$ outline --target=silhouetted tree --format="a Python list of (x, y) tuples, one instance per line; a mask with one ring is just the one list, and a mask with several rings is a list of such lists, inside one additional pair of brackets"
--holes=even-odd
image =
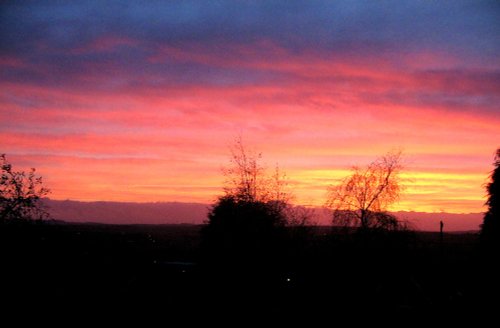
[(290, 225), (297, 226), (305, 226), (308, 221), (307, 215), (302, 215), (290, 205), (290, 193), (286, 191), (285, 176), (276, 168), (274, 174), (268, 175), (265, 169), (260, 163), (261, 155), (246, 150), (240, 138), (238, 138), (232, 147), (230, 165), (222, 171), (227, 179), (224, 188), (224, 195), (219, 197), (213, 206), (208, 216), (208, 222), (203, 231), (204, 249), (212, 260), (219, 260), (235, 262), (242, 262), (265, 261), (278, 258), (277, 253), (284, 247), (286, 236), (286, 227)]
[(219, 198), (208, 215), (208, 224), (204, 231), (204, 235), (207, 249), (213, 259), (234, 263), (242, 261), (247, 262), (263, 261), (274, 257), (284, 236), (284, 229), (286, 220), (282, 212), (276, 207), (266, 202), (241, 200), (229, 195)]
[(482, 226), (481, 227), (481, 234), (482, 240), (489, 243), (495, 241), (500, 243), (500, 147), (496, 151), (496, 155), (493, 164), (495, 167), (491, 174), (491, 181), (486, 186), (488, 197), (486, 204), (488, 206), (488, 210), (485, 214)]
[(0, 181), (0, 223), (19, 221), (41, 220), (47, 218), (49, 214), (44, 210), (40, 200), (49, 193), (49, 189), (42, 186), (42, 178), (35, 175), (35, 169), (33, 168), (27, 173), (23, 171), (14, 171), (11, 164), (7, 161), (5, 154), (0, 155), (1, 176)]
[(386, 230), (397, 230), (401, 227), (401, 223), (392, 215), (387, 212), (387, 207), (398, 200), (402, 189), (401, 180), (399, 175), (402, 169), (401, 158), (401, 152), (394, 152), (381, 157), (371, 163), (365, 168), (361, 168), (356, 166), (352, 168), (352, 174), (344, 179), (337, 185), (329, 187), (329, 193), (326, 206), (333, 210), (333, 224), (348, 227), (357, 227), (365, 229), (372, 228), (378, 228)]
[(224, 192), (226, 196), (230, 196), (239, 201), (274, 203), (277, 205), (282, 205), (286, 204), (290, 201), (291, 195), (286, 189), (287, 186), (285, 173), (283, 175), (277, 165), (272, 175), (268, 175), (265, 168), (260, 162), (262, 154), (246, 150), (240, 136), (230, 148), (231, 154), (230, 165), (222, 170), (226, 178)]

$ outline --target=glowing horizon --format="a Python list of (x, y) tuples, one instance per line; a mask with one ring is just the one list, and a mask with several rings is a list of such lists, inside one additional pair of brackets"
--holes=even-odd
[(263, 153), (263, 162), (272, 167), (277, 163), (287, 174), (298, 204), (323, 205), (327, 186), (346, 174), (352, 165), (364, 165), (394, 148), (402, 148), (406, 158), (407, 191), (393, 210), (464, 213), (484, 211), (484, 187), (500, 137), (500, 81), (498, 4), (483, 3), (473, 6), (466, 2), (427, 4), (399, 1), (387, 8), (380, 4), (341, 2), (285, 5), (281, 3), (252, 2), (239, 5), (222, 1), (217, 6), (199, 2), (142, 5), (131, 1), (129, 6), (92, 2), (65, 4), (3, 4), (0, 61), (0, 153), (5, 153), (16, 169), (35, 167), (52, 191), (50, 199), (129, 201), (139, 202), (160, 201), (212, 202), (222, 191), (223, 178), (220, 168), (228, 163), (230, 143), (240, 134), (248, 147)]

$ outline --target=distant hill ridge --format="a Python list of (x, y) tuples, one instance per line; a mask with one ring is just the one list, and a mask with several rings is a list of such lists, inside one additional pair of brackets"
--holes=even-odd
[[(178, 224), (182, 223), (201, 224), (206, 220), (210, 205), (199, 203), (167, 202), (155, 202), (145, 203), (104, 201), (90, 202), (44, 199), (45, 204), (53, 219), (70, 222), (90, 222), (116, 224)], [(439, 220), (445, 223), (444, 230), (449, 232), (454, 231), (477, 231), (482, 221), (483, 213), (470, 213), (464, 214), (442, 213), (412, 212), (401, 211), (392, 213), (399, 218), (410, 222), (416, 229), (426, 231), (439, 231)], [(314, 211), (316, 223), (329, 225), (329, 216), (324, 209), (318, 208)]]
[(108, 201), (86, 202), (67, 200), (57, 200), (45, 199), (44, 202), (48, 209), (48, 211), (53, 219), (71, 222), (89, 222), (119, 224), (163, 224), (184, 223), (201, 224), (206, 218), (210, 205), (197, 203), (165, 202), (138, 203), (130, 202), (114, 202)]

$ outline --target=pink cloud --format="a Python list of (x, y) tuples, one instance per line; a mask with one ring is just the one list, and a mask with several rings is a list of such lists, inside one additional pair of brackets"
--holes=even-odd
[[(92, 200), (174, 200), (211, 201), (222, 180), (219, 169), (227, 162), (228, 146), (236, 135), (242, 134), (247, 143), (262, 151), (269, 164), (283, 163), (284, 169), (304, 178), (293, 180), (298, 200), (307, 203), (323, 204), (326, 182), (333, 182), (327, 175), (323, 180), (315, 174), (316, 170), (339, 172), (355, 164), (364, 164), (393, 148), (402, 147), (412, 159), (411, 172), (439, 172), (445, 177), (452, 172), (471, 174), (467, 182), (473, 189), (464, 186), (463, 181), (449, 180), (450, 186), (440, 187), (444, 182), (436, 178), (403, 204), (406, 208), (431, 210), (444, 205), (451, 211), (478, 211), (482, 208), (480, 175), (489, 171), (489, 157), (498, 144), (500, 119), (493, 115), (490, 105), (481, 104), (476, 110), (458, 110), (439, 97), (498, 96), (495, 77), (480, 71), (425, 71), (425, 67), (440, 66), (443, 58), (429, 55), (424, 65), (402, 69), (376, 54), (370, 54), (370, 61), (362, 62), (360, 58), (332, 57), (312, 52), (293, 55), (268, 41), (245, 47), (228, 46), (231, 56), (223, 57), (215, 50), (203, 52), (195, 46), (184, 48), (162, 47), (149, 60), (154, 65), (170, 60), (231, 70), (241, 68), (267, 76), (253, 83), (212, 84), (194, 79), (180, 86), (168, 76), (163, 79), (161, 70), (150, 75), (134, 75), (117, 64), (104, 73), (96, 67), (74, 73), (77, 81), (108, 84), (110, 71), (133, 81), (147, 82), (157, 79), (156, 84), (138, 83), (110, 89), (11, 82), (1, 81), (0, 133), (2, 152), (12, 153), (15, 159), (40, 169), (54, 191), (53, 197)], [(129, 40), (103, 38), (82, 47), (78, 53), (111, 51), (117, 47), (135, 45)], [(466, 199), (453, 200), (456, 195), (465, 195)], [(436, 98), (424, 99), (429, 94)]]

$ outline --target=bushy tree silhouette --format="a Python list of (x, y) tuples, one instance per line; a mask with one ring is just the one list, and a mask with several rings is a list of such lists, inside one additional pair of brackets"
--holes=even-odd
[(489, 243), (495, 242), (500, 243), (500, 147), (496, 151), (496, 155), (493, 164), (495, 167), (491, 174), (491, 181), (486, 186), (488, 197), (486, 204), (488, 206), (488, 210), (485, 214), (482, 226), (481, 227), (481, 237), (484, 242)]
[(246, 150), (239, 138), (231, 149), (231, 158), (230, 165), (223, 171), (226, 177), (226, 183), (224, 189), (224, 195), (220, 196), (214, 204), (208, 216), (208, 221), (203, 230), (203, 248), (207, 259), (212, 263), (222, 261), (229, 265), (249, 263), (271, 265), (279, 258), (278, 254), (284, 247), (286, 237), (286, 227), (291, 224), (305, 226), (307, 222), (306, 216), (298, 216), (289, 204), (290, 194), (286, 190), (286, 184), (283, 176), (277, 168), (273, 175), (266, 174), (266, 170), (260, 163), (261, 155)]
[(330, 186), (328, 198), (326, 205), (333, 210), (333, 224), (339, 226), (369, 229), (397, 230), (401, 227), (401, 223), (392, 215), (387, 212), (387, 207), (398, 200), (402, 187), (399, 175), (402, 169), (401, 158), (401, 152), (394, 152), (383, 156), (371, 163), (365, 168), (361, 168), (356, 166), (352, 168), (352, 174), (344, 179), (338, 185)]
[(11, 164), (7, 161), (5, 153), (0, 156), (0, 167), (1, 171), (0, 184), (0, 223), (39, 220), (47, 218), (48, 214), (44, 209), (41, 203), (41, 199), (49, 193), (49, 189), (43, 187), (42, 178), (36, 176), (34, 167), (27, 173), (23, 171), (14, 171)]
[(286, 220), (279, 208), (269, 203), (260, 201), (250, 201), (240, 200), (230, 195), (226, 195), (219, 199), (210, 212), (208, 218), (209, 222), (204, 231), (208, 249), (211, 255), (211, 260), (228, 262), (232, 265), (244, 262), (261, 263), (270, 260), (275, 257), (283, 237)]

